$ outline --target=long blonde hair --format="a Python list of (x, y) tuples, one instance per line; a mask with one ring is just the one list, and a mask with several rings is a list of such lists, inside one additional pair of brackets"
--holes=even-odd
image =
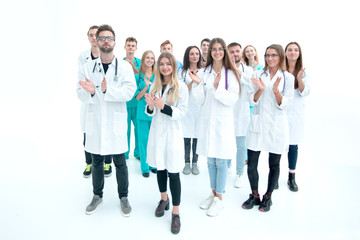
[(160, 64), (161, 59), (165, 58), (169, 59), (171, 65), (173, 70), (171, 76), (171, 78), (169, 84), (169, 89), (167, 97), (167, 103), (171, 106), (178, 100), (179, 96), (179, 88), (176, 69), (177, 71), (177, 66), (175, 57), (170, 53), (164, 52), (159, 57), (157, 63), (157, 67), (155, 71), (155, 75), (154, 86), (152, 90), (153, 95), (160, 93), (162, 91), (163, 83), (164, 78), (163, 77), (159, 70)]
[[(145, 59), (148, 54), (151, 53), (154, 57), (155, 59), (155, 57), (154, 53), (150, 50), (148, 50), (144, 52), (141, 59), (141, 63), (139, 73), (145, 73), (146, 66), (145, 63)], [(152, 75), (155, 71), (155, 63), (154, 63), (151, 68), (152, 70)]]

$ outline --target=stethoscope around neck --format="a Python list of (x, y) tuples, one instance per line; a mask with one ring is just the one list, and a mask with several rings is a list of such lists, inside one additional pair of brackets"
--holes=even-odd
[[(281, 91), (283, 94), (285, 87), (286, 82), (285, 79), (285, 74), (282, 70), (284, 82), (283, 86), (283, 90)], [(265, 77), (268, 77), (269, 76), (267, 72), (264, 70), (263, 71), (260, 75), (260, 77), (264, 75), (265, 73)]]
[[(118, 71), (118, 61), (116, 57), (115, 60), (115, 70), (114, 81), (117, 81), (118, 79), (117, 73)], [(93, 69), (93, 74), (95, 71), (98, 64), (98, 71), (101, 72), (101, 63), (95, 62)], [(97, 89), (100, 86), (96, 86)]]
[[(225, 68), (225, 89), (228, 90), (228, 70), (229, 69)], [(211, 73), (213, 68), (211, 63), (210, 68), (209, 74), (210, 73)], [(204, 72), (205, 72), (209, 65), (205, 67)]]

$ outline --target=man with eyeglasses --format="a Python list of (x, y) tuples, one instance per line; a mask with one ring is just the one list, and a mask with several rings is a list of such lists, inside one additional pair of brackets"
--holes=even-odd
[(236, 175), (234, 183), (234, 188), (240, 188), (242, 180), (241, 176), (243, 175), (245, 164), (247, 157), (246, 138), (247, 130), (250, 120), (250, 105), (249, 101), (247, 97), (247, 89), (253, 72), (252, 68), (241, 62), (242, 58), (242, 49), (240, 43), (234, 42), (228, 45), (230, 56), (233, 63), (238, 69), (242, 73), (241, 80), (241, 93), (239, 98), (237, 102), (234, 106), (234, 121), (236, 141), (237, 148), (236, 159)]
[(120, 200), (121, 212), (123, 216), (130, 216), (132, 210), (128, 200), (128, 171), (125, 159), (125, 153), (128, 149), (127, 144), (127, 117), (126, 102), (132, 98), (136, 90), (136, 86), (135, 79), (132, 68), (129, 64), (115, 57), (113, 51), (115, 44), (115, 34), (113, 29), (108, 25), (103, 25), (98, 28), (96, 35), (97, 41), (100, 51), (100, 57), (85, 64), (81, 67), (77, 89), (77, 93), (80, 100), (84, 103), (89, 104), (86, 114), (85, 130), (86, 136), (85, 150), (91, 154), (92, 162), (92, 179), (94, 196), (91, 202), (86, 209), (86, 214), (92, 214), (103, 201), (104, 175), (103, 167), (104, 163), (104, 156), (111, 155), (116, 169), (116, 176), (118, 188), (118, 193)]
[[(131, 125), (131, 122), (133, 122), (134, 129), (135, 145), (134, 152), (134, 156), (136, 159), (140, 159), (140, 155), (138, 139), (137, 116), (136, 117), (137, 110), (137, 106), (138, 102), (134, 95), (134, 97), (131, 100), (127, 102), (127, 110), (128, 116), (127, 121), (128, 127), (127, 134), (128, 146), (128, 150), (125, 154), (125, 158), (127, 159), (129, 158), (130, 148)], [(126, 56), (123, 60), (127, 61), (132, 67), (134, 74), (137, 74), (139, 71), (141, 63), (141, 59), (135, 57), (135, 52), (137, 49), (137, 42), (136, 38), (132, 37), (128, 37), (125, 42), (125, 44), (124, 48), (126, 52)]]
[[(90, 27), (87, 33), (88, 39), (91, 45), (91, 48), (81, 53), (78, 59), (78, 63), (79, 69), (80, 71), (81, 66), (87, 62), (96, 59), (100, 56), (100, 50), (97, 43), (96, 37), (96, 33), (99, 27), (95, 25)], [(84, 139), (83, 143), (85, 147), (86, 140), (85, 125), (86, 112), (88, 107), (88, 104), (82, 103), (81, 106), (81, 113), (80, 117), (81, 121), (81, 127), (82, 131), (84, 134)], [(92, 168), (92, 163), (91, 154), (85, 151), (85, 158), (87, 166), (86, 167), (83, 173), (84, 178), (89, 178), (91, 174)], [(106, 156), (105, 158), (104, 173), (105, 177), (107, 177), (111, 176), (112, 171), (111, 166), (111, 156)]]

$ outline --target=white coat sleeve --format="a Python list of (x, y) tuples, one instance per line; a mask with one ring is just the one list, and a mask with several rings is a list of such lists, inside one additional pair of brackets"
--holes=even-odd
[[(258, 105), (260, 98), (261, 100), (262, 94), (256, 103), (254, 100), (254, 96), (256, 92), (257, 92), (259, 88), (251, 81), (251, 78), (249, 84), (248, 89), (248, 93), (247, 91), (249, 103), (252, 105)], [(252, 78), (258, 79), (258, 75), (257, 72), (255, 72), (252, 74)]]
[(282, 96), (282, 100), (280, 105), (277, 104), (276, 99), (274, 102), (278, 109), (284, 110), (292, 101), (294, 93), (294, 76), (291, 74), (286, 72), (285, 75), (285, 88), (283, 92), (280, 94), (284, 95)]
[(188, 97), (189, 95), (187, 85), (186, 87), (185, 83), (179, 82), (179, 98), (177, 101), (176, 106), (170, 106), (172, 109), (172, 113), (171, 120), (177, 120), (182, 118), (186, 114), (188, 105)]
[(298, 89), (298, 91), (300, 95), (300, 96), (305, 97), (309, 95), (310, 93), (309, 77), (310, 76), (306, 73), (304, 73), (303, 80), (303, 82), (305, 86), (304, 90), (301, 93)]
[(84, 65), (86, 66), (86, 64), (85, 64), (81, 66), (79, 66), (78, 76), (77, 87), (76, 89), (78, 98), (84, 103), (87, 103), (94, 104), (95, 100), (95, 98), (91, 96), (91, 94), (90, 93), (86, 91), (80, 86), (79, 81), (85, 81), (85, 78), (91, 79), (90, 78), (86, 73), (86, 67), (84, 67)]
[(205, 102), (206, 93), (205, 91), (204, 79), (203, 77), (205, 76), (201, 73), (203, 72), (202, 70), (198, 72), (198, 74), (201, 80), (200, 84), (195, 83), (195, 81), (192, 85), (192, 88), (190, 92), (191, 96), (196, 104), (201, 105)]
[(107, 89), (104, 97), (104, 101), (111, 102), (126, 102), (132, 99), (136, 90), (136, 82), (134, 74), (130, 64), (120, 66), (119, 64), (118, 74), (121, 74), (118, 81), (121, 81), (121, 84), (108, 84), (111, 83), (108, 79), (107, 83), (108, 83)]

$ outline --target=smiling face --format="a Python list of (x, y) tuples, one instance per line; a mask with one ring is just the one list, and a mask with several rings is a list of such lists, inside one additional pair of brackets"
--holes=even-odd
[(245, 56), (249, 59), (254, 59), (256, 55), (256, 52), (254, 48), (250, 46), (248, 46), (245, 51)]
[(159, 71), (162, 76), (166, 79), (170, 78), (173, 71), (173, 69), (172, 65), (170, 61), (171, 60), (166, 57), (164, 57), (160, 60), (159, 65)]
[(229, 51), (232, 62), (233, 60), (235, 63), (239, 63), (241, 60), (242, 54), (242, 50), (239, 45), (235, 46), (229, 47)]
[[(114, 40), (104, 39), (106, 40), (102, 40), (98, 39), (98, 44), (100, 51), (104, 53), (108, 53), (112, 52), (115, 46), (115, 42)], [(114, 37), (113, 33), (110, 31), (101, 31), (99, 34), (99, 39), (101, 36), (102, 37)]]
[(200, 57), (200, 53), (198, 49), (194, 47), (194, 48), (191, 49), (189, 53), (189, 59), (190, 63), (195, 63), (195, 64), (199, 61)]
[(270, 48), (266, 50), (265, 58), (266, 62), (270, 69), (271, 68), (278, 68), (280, 64), (280, 57), (278, 53), (275, 49)]
[(286, 58), (291, 61), (295, 61), (299, 58), (300, 54), (300, 52), (299, 47), (295, 44), (291, 44), (287, 46), (285, 54), (286, 54)]
[(209, 49), (209, 45), (210, 43), (206, 41), (203, 41), (201, 45), (201, 49), (204, 54), (207, 54)]
[(224, 57), (224, 51), (225, 51), (223, 46), (219, 43), (217, 42), (215, 43), (214, 43), (211, 49), (210, 48), (212, 59), (213, 57), (213, 61), (222, 61)]
[(161, 47), (160, 52), (162, 53), (166, 52), (171, 53), (173, 52), (172, 45), (170, 44), (166, 44), (162, 46)]
[(148, 53), (145, 57), (145, 58), (144, 62), (147, 67), (152, 67), (155, 63), (155, 57), (152, 53)]

